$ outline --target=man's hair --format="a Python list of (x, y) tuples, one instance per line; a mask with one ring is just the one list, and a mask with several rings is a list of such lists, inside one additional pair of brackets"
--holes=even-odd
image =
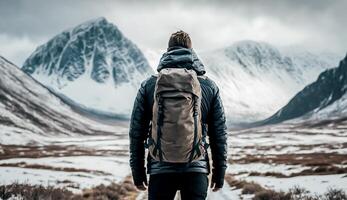
[(179, 46), (187, 48), (192, 48), (192, 43), (189, 34), (181, 30), (176, 32), (171, 35), (168, 44), (168, 48), (175, 46)]

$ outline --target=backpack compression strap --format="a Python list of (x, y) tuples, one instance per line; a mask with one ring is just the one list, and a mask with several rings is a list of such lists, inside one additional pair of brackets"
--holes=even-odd
[[(201, 154), (199, 147), (197, 143), (198, 127), (198, 97), (194, 95), (193, 97), (194, 105), (193, 109), (194, 123), (194, 137), (193, 142), (192, 149), (189, 160), (189, 162), (190, 164), (193, 159), (195, 151), (198, 150), (198, 154)], [(197, 147), (199, 148), (196, 148)]]
[(158, 95), (158, 108), (157, 125), (157, 140), (155, 144), (155, 146), (153, 152), (154, 156), (156, 156), (159, 151), (159, 156), (160, 162), (162, 162), (163, 158), (161, 146), (161, 127), (163, 124), (163, 107), (162, 103), (163, 99), (162, 99), (161, 95)]

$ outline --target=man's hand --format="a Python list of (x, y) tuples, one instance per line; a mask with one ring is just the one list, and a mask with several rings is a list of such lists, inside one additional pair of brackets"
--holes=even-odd
[(147, 178), (145, 170), (145, 168), (140, 169), (132, 170), (132, 172), (133, 182), (137, 189), (143, 191), (145, 191), (147, 188)]
[(216, 192), (220, 190), (221, 188), (222, 187), (217, 187), (216, 183), (212, 182), (211, 183), (211, 187), (213, 192)]
[(212, 174), (211, 187), (213, 192), (219, 191), (223, 186), (224, 185), (224, 181), (225, 169), (221, 169), (217, 170), (216, 169), (212, 169)]
[(147, 183), (146, 182), (142, 182), (142, 185), (136, 185), (136, 187), (138, 190), (145, 191), (147, 190)]

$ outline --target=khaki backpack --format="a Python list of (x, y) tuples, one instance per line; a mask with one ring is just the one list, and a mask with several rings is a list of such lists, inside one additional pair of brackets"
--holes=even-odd
[(195, 71), (182, 68), (167, 68), (160, 71), (156, 82), (154, 95), (153, 114), (150, 135), (148, 142), (148, 147), (150, 154), (155, 160), (173, 163), (189, 163), (202, 157), (205, 152), (202, 142), (201, 106), (201, 89), (196, 72)]

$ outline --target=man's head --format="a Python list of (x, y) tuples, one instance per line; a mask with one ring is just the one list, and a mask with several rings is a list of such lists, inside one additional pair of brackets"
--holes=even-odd
[(192, 48), (192, 43), (189, 35), (185, 32), (181, 30), (176, 32), (171, 35), (168, 44), (168, 48), (175, 46), (179, 46), (187, 48)]

